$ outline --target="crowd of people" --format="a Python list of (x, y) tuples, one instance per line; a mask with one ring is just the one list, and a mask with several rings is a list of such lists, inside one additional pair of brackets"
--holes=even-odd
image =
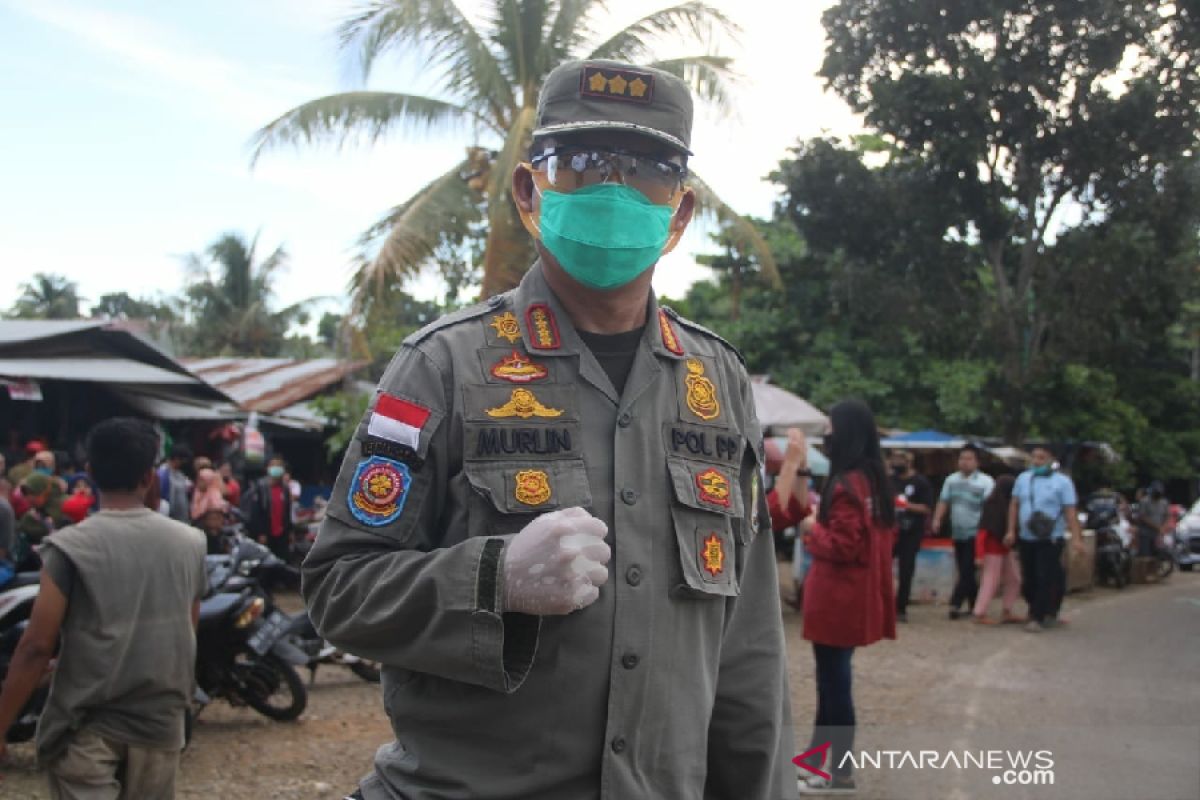
[[(247, 533), (287, 562), (293, 558), (300, 484), (291, 478), (283, 458), (273, 457), (257, 475), (239, 480), (230, 461), (215, 461), (204, 455), (196, 456), (186, 444), (173, 444), (155, 470), (156, 480), (147, 488), (146, 507), (204, 531), (209, 554), (225, 553), (230, 529), (239, 523)], [(41, 439), (30, 439), (10, 465), (8, 456), (0, 453), (0, 589), (17, 572), (38, 570), (42, 565), (36, 548), (53, 532), (80, 523), (100, 510), (99, 493), (84, 464), (75, 464), (67, 453), (53, 450)]]

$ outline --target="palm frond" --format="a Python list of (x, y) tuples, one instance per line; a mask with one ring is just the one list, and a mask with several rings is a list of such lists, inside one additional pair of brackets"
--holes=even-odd
[(520, 88), (519, 104), (523, 106), (536, 94), (542, 75), (538, 74), (539, 53), (543, 49), (545, 30), (550, 26), (549, 15), (551, 10), (549, 0), (492, 0), (491, 40), (498, 50), (498, 57), (511, 85)]
[(710, 43), (718, 31), (734, 38), (741, 30), (727, 15), (715, 7), (699, 0), (691, 1), (656, 11), (631, 24), (594, 48), (587, 59), (612, 59), (637, 63), (650, 57), (654, 44), (663, 39), (683, 37), (695, 39)]
[[(369, 297), (381, 297), (392, 283), (401, 281), (418, 273), (439, 243), (447, 218), (472, 212), (473, 194), (463, 176), (472, 165), (468, 158), (418, 191), (407, 201), (391, 210), (362, 234), (358, 241), (360, 252), (356, 259), (358, 266), (351, 280), (351, 291), (354, 297), (354, 311), (360, 311)], [(371, 252), (382, 237), (384, 241), (375, 254)]]
[(256, 132), (252, 140), (252, 165), (267, 150), (302, 142), (308, 144), (324, 140), (333, 141), (340, 147), (356, 137), (361, 137), (372, 143), (393, 128), (405, 126), (411, 129), (430, 129), (459, 123), (475, 115), (470, 111), (453, 103), (418, 95), (370, 91), (355, 91), (326, 96), (303, 104), (287, 112)]
[(585, 42), (592, 38), (594, 30), (588, 18), (593, 11), (606, 11), (605, 0), (559, 0), (557, 12), (545, 35), (543, 45), (539, 52), (539, 59), (536, 66), (539, 76), (543, 76), (559, 64), (568, 59), (581, 50)]
[(764, 278), (773, 288), (778, 290), (783, 288), (782, 280), (775, 259), (767, 242), (750, 218), (737, 213), (729, 206), (696, 174), (691, 173), (687, 182), (695, 193), (698, 215), (716, 220), (725, 230), (731, 242), (742, 252), (754, 257)]
[(380, 56), (389, 50), (416, 51), (426, 56), (428, 66), (442, 70), (445, 86), (453, 96), (468, 98), (467, 105), (478, 110), (488, 109), (491, 126), (503, 131), (509, 121), (509, 113), (515, 105), (511, 85), (505, 76), (498, 60), (489, 48), (485, 38), (462, 12), (453, 0), (373, 0), (339, 26), (338, 34), (342, 50), (354, 55), (365, 81)]
[(734, 108), (733, 95), (730, 85), (736, 76), (732, 68), (733, 58), (711, 55), (700, 55), (652, 62), (652, 66), (676, 76), (683, 80), (700, 99), (711, 104), (723, 117), (732, 114)]

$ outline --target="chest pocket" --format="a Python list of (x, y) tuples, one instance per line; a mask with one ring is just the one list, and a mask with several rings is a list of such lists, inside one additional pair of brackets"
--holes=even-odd
[(671, 511), (679, 558), (680, 572), (672, 582), (672, 594), (676, 596), (709, 599), (740, 594), (736, 573), (738, 547), (733, 536), (733, 521), (744, 517), (744, 503), (736, 472), (732, 467), (669, 457), (667, 463), (674, 495)]
[(464, 463), (464, 471), (473, 491), (468, 506), (469, 536), (505, 535), (518, 532), (539, 514), (575, 506), (589, 508), (592, 503), (585, 465), (581, 458), (536, 461), (470, 462)]

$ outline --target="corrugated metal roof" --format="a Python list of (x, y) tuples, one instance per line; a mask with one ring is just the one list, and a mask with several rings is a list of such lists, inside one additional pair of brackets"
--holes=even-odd
[(13, 344), (50, 338), (93, 328), (101, 328), (108, 324), (104, 321), (86, 320), (0, 320), (0, 344)]
[(237, 358), (216, 357), (201, 359), (186, 359), (182, 362), (195, 374), (235, 399), (242, 409), (272, 413), (314, 397), (330, 386), (343, 380), (347, 375), (364, 366), (366, 362), (348, 362), (331, 359), (298, 360), (274, 358)]
[(122, 387), (114, 389), (114, 393), (132, 407), (152, 418), (163, 420), (194, 421), (219, 421), (244, 419), (247, 414), (231, 404), (217, 404), (206, 398), (200, 398), (188, 393), (184, 390), (174, 390), (167, 388), (152, 389), (139, 387)]
[(202, 383), (194, 377), (167, 370), (129, 359), (115, 358), (37, 358), (23, 359), (5, 358), (0, 360), (0, 375), (16, 378), (126, 384), (162, 384), (193, 385)]

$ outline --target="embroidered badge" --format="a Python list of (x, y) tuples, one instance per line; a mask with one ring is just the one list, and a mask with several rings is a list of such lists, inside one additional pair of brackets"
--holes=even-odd
[(659, 321), (663, 344), (668, 350), (676, 355), (683, 355), (684, 351), (672, 324), (671, 323), (666, 312), (660, 309), (658, 313)]
[(418, 450), (420, 435), (423, 428), (430, 416), (430, 410), (424, 406), (384, 393), (378, 397), (368, 425), (368, 435), (384, 439), (402, 445), (414, 451)]
[(715, 468), (711, 468), (696, 475), (695, 481), (699, 491), (699, 499), (704, 502), (728, 508), (731, 504), (730, 495), (730, 485), (729, 480), (725, 475)]
[(549, 306), (544, 304), (533, 304), (526, 310), (526, 319), (531, 338), (531, 346), (536, 349), (545, 350), (554, 350), (562, 346), (556, 320)]
[(552, 418), (558, 417), (563, 414), (563, 410), (548, 408), (539, 401), (531, 390), (521, 388), (513, 390), (510, 401), (500, 407), (484, 410), (487, 415), (494, 418), (518, 417), (526, 419), (533, 417)]
[(542, 505), (550, 500), (552, 493), (547, 473), (540, 470), (524, 470), (517, 473), (515, 477), (515, 496), (517, 501), (525, 505), (534, 506)]
[(687, 392), (686, 401), (689, 408), (694, 414), (704, 420), (709, 421), (717, 418), (720, 413), (720, 408), (716, 388), (710, 379), (704, 376), (705, 369), (703, 363), (697, 359), (691, 357), (686, 364), (689, 374), (686, 379)]
[(521, 334), (518, 321), (515, 315), (510, 311), (492, 317), (490, 324), (496, 331), (499, 337), (505, 339), (511, 343), (515, 343), (521, 338)]
[(528, 383), (544, 379), (548, 374), (547, 368), (534, 362), (514, 349), (511, 356), (505, 357), (491, 367), (490, 372), (495, 378), (515, 383)]
[(585, 65), (581, 74), (580, 94), (585, 97), (649, 104), (653, 101), (654, 76), (649, 73), (626, 69)]
[(389, 524), (399, 517), (406, 503), (411, 482), (411, 475), (406, 464), (378, 456), (372, 456), (359, 464), (350, 483), (348, 501), (349, 510), (358, 521), (368, 526), (377, 527)]
[(715, 578), (722, 573), (725, 556), (721, 539), (714, 533), (704, 540), (704, 546), (701, 554), (702, 568)]

